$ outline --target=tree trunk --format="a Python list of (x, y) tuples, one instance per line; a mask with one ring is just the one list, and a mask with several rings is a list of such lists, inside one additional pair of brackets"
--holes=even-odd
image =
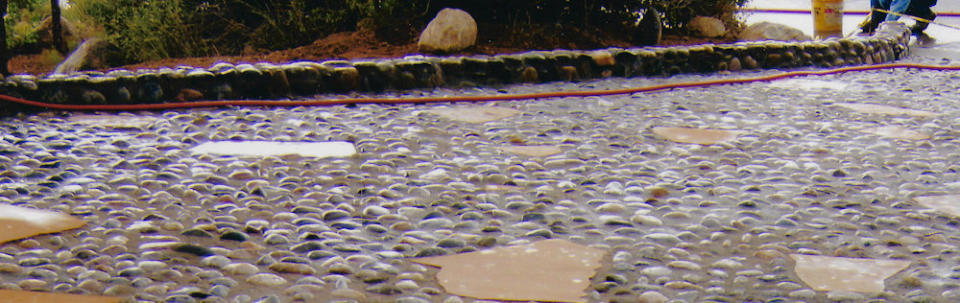
[(61, 10), (59, 4), (59, 0), (50, 0), (51, 10), (52, 32), (52, 41), (55, 47), (62, 55), (66, 56), (68, 51), (67, 46), (63, 38), (62, 32), (61, 15)]
[(9, 54), (6, 37), (6, 32), (4, 18), (7, 12), (8, 0), (0, 0), (0, 74), (4, 75), (8, 75), (9, 71), (7, 65), (9, 58)]

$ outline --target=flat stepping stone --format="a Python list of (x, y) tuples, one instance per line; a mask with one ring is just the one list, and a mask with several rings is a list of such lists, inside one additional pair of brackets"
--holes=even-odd
[(791, 254), (790, 257), (796, 261), (795, 271), (802, 281), (815, 290), (822, 291), (847, 291), (867, 293), (879, 293), (884, 291), (884, 280), (908, 267), (911, 262), (902, 260), (887, 260), (820, 256), (812, 255)]
[(930, 135), (899, 126), (884, 126), (880, 127), (875, 127), (862, 129), (861, 132), (878, 135), (878, 136), (895, 139), (914, 140), (922, 140), (929, 139)]
[(819, 89), (844, 90), (848, 87), (848, 84), (842, 82), (807, 79), (785, 79), (771, 82), (768, 87), (790, 89), (815, 90)]
[(523, 188), (518, 186), (506, 185), (497, 185), (493, 184), (495, 185), (487, 185), (482, 188), (487, 191), (502, 192), (519, 192), (523, 190)]
[(215, 141), (213, 142), (207, 142), (190, 149), (196, 153), (200, 153), (224, 155), (265, 157), (266, 156), (284, 156), (297, 155), (305, 157), (327, 158), (328, 157), (348, 157), (357, 153), (355, 146), (352, 143), (340, 141), (322, 142), (288, 142), (266, 141)]
[(923, 206), (943, 212), (953, 216), (960, 217), (960, 194), (955, 194), (951, 195), (923, 196), (916, 197), (913, 199)]
[(654, 127), (651, 131), (655, 134), (673, 142), (707, 145), (734, 140), (746, 131), (728, 130), (691, 128), (673, 127)]
[(517, 115), (523, 112), (513, 109), (500, 107), (480, 106), (460, 106), (456, 107), (430, 109), (425, 112), (434, 114), (450, 120), (471, 123), (482, 123), (499, 120)]
[(502, 150), (509, 153), (528, 156), (535, 157), (546, 157), (562, 153), (563, 151), (560, 147), (549, 145), (542, 145), (540, 146), (507, 146), (501, 147), (501, 151)]
[(930, 117), (938, 115), (937, 113), (927, 111), (896, 107), (884, 105), (874, 104), (843, 103), (842, 103), (837, 103), (832, 105), (839, 107), (862, 113), (889, 115), (903, 115), (921, 117)]
[(68, 121), (82, 125), (89, 126), (100, 126), (108, 128), (123, 129), (139, 129), (147, 126), (158, 120), (158, 118), (146, 116), (134, 116), (116, 115), (100, 114), (96, 115), (86, 114), (74, 114), (67, 118)]
[(0, 244), (10, 241), (21, 239), (37, 235), (54, 233), (66, 230), (78, 228), (84, 225), (85, 221), (65, 214), (49, 211), (16, 206), (12, 205), (0, 204)]
[(27, 291), (4, 290), (0, 290), (0, 302), (13, 302), (36, 303), (61, 303), (65, 302), (74, 303), (118, 303), (126, 301), (123, 298), (113, 297), (81, 295), (50, 293)]
[(586, 302), (585, 291), (590, 286), (590, 279), (600, 266), (600, 261), (606, 252), (600, 249), (591, 248), (562, 239), (550, 239), (527, 244), (446, 256), (439, 256), (411, 259), (412, 262), (441, 268), (437, 278), (446, 291), (458, 295), (487, 300), (560, 302)]

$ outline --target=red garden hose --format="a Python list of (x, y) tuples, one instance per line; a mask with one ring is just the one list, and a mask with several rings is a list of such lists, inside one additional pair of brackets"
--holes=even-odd
[(796, 71), (764, 76), (692, 82), (684, 82), (623, 89), (576, 91), (476, 96), (426, 97), (409, 98), (391, 97), (327, 99), (287, 100), (227, 100), (148, 104), (81, 105), (59, 104), (27, 100), (0, 94), (0, 100), (41, 108), (61, 110), (92, 111), (129, 111), (175, 109), (204, 107), (245, 106), (289, 107), (294, 106), (322, 106), (369, 103), (388, 104), (411, 104), (445, 102), (476, 102), (522, 100), (568, 97), (578, 97), (616, 95), (665, 90), (677, 88), (700, 87), (768, 81), (801, 76), (815, 76), (837, 74), (856, 71), (865, 71), (886, 69), (909, 68), (944, 71), (960, 70), (960, 66), (930, 65), (903, 63), (858, 66), (816, 71)]

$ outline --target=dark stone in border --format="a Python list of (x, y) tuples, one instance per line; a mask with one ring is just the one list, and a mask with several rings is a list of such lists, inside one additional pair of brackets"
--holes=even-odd
[(241, 64), (218, 63), (206, 69), (183, 66), (153, 70), (94, 72), (49, 75), (43, 78), (27, 75), (14, 75), (6, 78), (0, 85), (0, 93), (22, 98), (60, 104), (117, 104), (178, 102), (198, 100), (265, 99), (290, 98), (326, 93), (344, 93), (358, 91), (378, 92), (400, 89), (426, 89), (438, 87), (461, 87), (556, 81), (574, 81), (610, 77), (665, 76), (687, 73), (706, 73), (764, 68), (831, 67), (882, 63), (901, 59), (909, 53), (910, 31), (901, 22), (886, 22), (872, 36), (799, 42), (764, 41), (714, 45), (632, 48), (628, 49), (614, 48), (589, 51), (554, 50), (490, 56), (450, 57), (432, 57), (416, 55), (390, 60), (373, 60), (309, 62), (297, 62), (281, 65), (269, 63)]

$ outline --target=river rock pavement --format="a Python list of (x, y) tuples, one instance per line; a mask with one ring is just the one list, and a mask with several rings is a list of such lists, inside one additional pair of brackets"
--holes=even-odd
[[(548, 239), (564, 239), (609, 252), (584, 294), (589, 302), (942, 302), (960, 300), (960, 231), (957, 217), (915, 199), (960, 192), (960, 73), (898, 69), (615, 96), (465, 104), (377, 105), (278, 108), (238, 107), (90, 115), (53, 111), (0, 118), (0, 202), (65, 212), (89, 222), (80, 229), (0, 245), (0, 288), (130, 297), (145, 302), (485, 302), (447, 293), (434, 278), (437, 269), (409, 262), (407, 258), (459, 253)], [(909, 261), (907, 268), (888, 278), (881, 293), (814, 290), (798, 277), (791, 254)], [(748, 72), (480, 88), (395, 92), (389, 96), (487, 95), (627, 87), (761, 75), (780, 71)], [(280, 155), (233, 156), (195, 152), (190, 149), (211, 141), (350, 141), (357, 154), (334, 157)], [(652, 132), (656, 126), (739, 130), (734, 140), (705, 145), (670, 141)], [(466, 113), (512, 112), (487, 122), (456, 120)], [(873, 104), (917, 111), (865, 111), (846, 104)], [(948, 63), (938, 58), (910, 58), (907, 62)]]

